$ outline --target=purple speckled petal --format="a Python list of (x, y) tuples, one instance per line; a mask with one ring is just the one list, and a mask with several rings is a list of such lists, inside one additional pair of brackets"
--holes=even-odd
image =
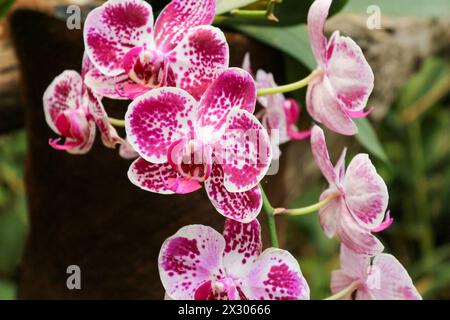
[(152, 7), (144, 1), (138, 0), (109, 0), (101, 6), (90, 12), (87, 17), (84, 28), (84, 41), (87, 54), (96, 68), (106, 75), (112, 76), (116, 76), (123, 72), (122, 61), (128, 51), (134, 47), (141, 46), (152, 48), (154, 47), (153, 38), (153, 18)]
[(284, 250), (273, 248), (269, 248), (262, 253), (253, 266), (253, 267), (243, 280), (242, 286), (242, 290), (247, 298), (251, 300), (309, 300), (309, 287), (301, 272), (300, 267), (296, 259), (288, 252)]
[(181, 177), (177, 171), (173, 169), (171, 165), (167, 163), (161, 164), (155, 164), (148, 162), (142, 158), (137, 158), (131, 165), (128, 171), (128, 177), (133, 184), (147, 191), (163, 194), (169, 194), (178, 193), (183, 194), (192, 192), (198, 190), (202, 186), (195, 180), (186, 181)]
[(323, 33), (324, 26), (328, 15), (329, 9), (331, 5), (332, 0), (315, 0), (309, 10), (307, 24), (311, 46), (314, 55), (320, 67), (324, 66), (326, 62), (326, 52), (327, 40)]
[(160, 88), (149, 91), (145, 94), (138, 97), (131, 103), (125, 117), (127, 137), (130, 143), (137, 152), (146, 160), (153, 163), (164, 163), (168, 160), (167, 156), (170, 145), (177, 140), (190, 137), (193, 133), (193, 128), (195, 117), (195, 109), (197, 103), (193, 97), (183, 90), (176, 88)]
[(315, 125), (312, 129), (311, 134), (311, 147), (314, 158), (316, 163), (321, 171), (323, 175), (331, 186), (339, 187), (339, 182), (335, 170), (331, 162), (328, 151), (324, 134), (323, 130), (319, 126)]
[(76, 71), (68, 70), (62, 73), (55, 78), (46, 90), (43, 97), (43, 102), (45, 117), (48, 125), (55, 133), (62, 134), (57, 128), (55, 124), (56, 118), (63, 112), (70, 109), (73, 110), (82, 108), (82, 86), (83, 82), (81, 76)]
[(422, 300), (422, 298), (415, 287), (408, 273), (405, 269), (395, 257), (389, 254), (380, 254), (374, 258), (370, 273), (368, 278), (368, 282), (370, 293), (378, 300)]
[(364, 227), (368, 229), (372, 229), (377, 227), (382, 223), (388, 203), (388, 193), (386, 185), (381, 177), (377, 173), (367, 154), (358, 154), (353, 158), (348, 167), (345, 177), (344, 185), (345, 193), (345, 199), (349, 208), (355, 219)]
[(241, 109), (253, 113), (256, 101), (256, 89), (254, 81), (251, 75), (247, 72), (238, 68), (230, 68), (219, 76), (211, 85), (204, 94), (200, 102), (197, 117), (197, 122), (199, 126), (198, 133), (201, 139), (212, 140), (220, 138), (229, 113), (234, 109)]
[(231, 219), (227, 219), (225, 223), (223, 234), (226, 244), (223, 259), (224, 268), (228, 276), (240, 278), (241, 277), (247, 275), (254, 263), (261, 253), (262, 249), (261, 234), (261, 228), (257, 219), (255, 219), (249, 223), (243, 223), (235, 221)]
[(172, 0), (162, 11), (158, 17), (155, 26), (155, 38), (158, 49), (164, 52), (168, 52), (176, 46), (190, 28), (202, 25), (208, 25), (212, 23), (215, 16), (216, 0)]
[(383, 251), (384, 247), (382, 243), (368, 230), (360, 226), (349, 211), (344, 201), (341, 201), (341, 210), (337, 222), (337, 233), (342, 243), (350, 249), (360, 254), (364, 254), (373, 256)]
[(176, 300), (194, 300), (197, 289), (207, 282), (216, 279), (216, 277), (223, 274), (222, 265), (222, 257), (225, 246), (225, 241), (221, 234), (209, 227), (198, 225), (191, 225), (182, 228), (174, 235), (166, 240), (162, 246), (158, 259), (159, 271), (162, 283), (166, 291), (170, 297)]
[(350, 38), (340, 36), (337, 30), (333, 35), (330, 41), (328, 51), (329, 59), (327, 67), (327, 71), (328, 77), (340, 103), (346, 110), (354, 112), (359, 111), (365, 108), (370, 94), (374, 86), (374, 75), (370, 66), (366, 60), (359, 46)]
[(315, 79), (309, 84), (307, 89), (306, 104), (308, 112), (315, 121), (323, 123), (326, 127), (335, 132), (344, 135), (355, 135), (359, 130), (350, 117), (345, 111), (338, 100), (335, 92), (334, 92), (328, 77), (322, 75), (322, 77)]
[(258, 186), (255, 187), (245, 192), (229, 192), (224, 185), (223, 170), (220, 165), (214, 164), (209, 179), (205, 181), (205, 188), (212, 203), (218, 212), (228, 218), (238, 221), (246, 223), (250, 222), (255, 219), (261, 210), (262, 206), (262, 197)]
[(227, 42), (223, 33), (220, 29), (210, 26), (201, 26), (190, 29), (188, 34), (182, 38), (171, 54), (170, 59), (170, 66), (175, 77), (176, 86), (185, 90), (199, 100), (211, 83), (228, 67), (229, 59), (229, 51)]
[(90, 90), (86, 90), (86, 95), (89, 102), (89, 111), (95, 123), (101, 134), (102, 141), (105, 146), (114, 149), (117, 144), (122, 144), (124, 141), (118, 134), (116, 130), (110, 123), (108, 119), (108, 116), (100, 99), (93, 94)]
[(255, 117), (246, 110), (235, 110), (230, 112), (227, 123), (225, 132), (220, 141), (222, 148), (219, 156), (224, 172), (224, 185), (227, 190), (233, 192), (241, 192), (249, 190), (256, 186), (265, 175), (270, 165), (272, 158), (272, 154), (270, 140), (267, 131)]
[(120, 146), (119, 153), (120, 156), (125, 159), (136, 159), (139, 155), (133, 148), (126, 139), (121, 144)]

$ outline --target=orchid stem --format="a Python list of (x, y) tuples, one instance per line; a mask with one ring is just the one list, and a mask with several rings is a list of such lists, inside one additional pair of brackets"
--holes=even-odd
[(108, 119), (111, 125), (118, 127), (125, 127), (125, 121), (123, 120), (113, 118), (109, 117)]
[(260, 96), (269, 95), (279, 93), (285, 93), (297, 90), (302, 88), (306, 86), (316, 77), (320, 74), (320, 71), (316, 70), (313, 71), (313, 72), (306, 77), (305, 78), (293, 83), (281, 86), (274, 87), (270, 88), (261, 89), (257, 91), (257, 95)]
[(359, 287), (360, 283), (359, 281), (355, 281), (350, 284), (350, 285), (339, 292), (335, 294), (324, 299), (325, 300), (338, 300), (347, 296), (350, 294), (351, 294)]
[(293, 209), (289, 209), (279, 208), (275, 209), (274, 212), (275, 215), (280, 214), (292, 216), (299, 216), (308, 214), (313, 213), (319, 210), (325, 206), (333, 199), (340, 194), (334, 193), (329, 196), (323, 200), (315, 204), (305, 207)]
[(272, 247), (279, 248), (278, 236), (277, 235), (276, 223), (274, 213), (274, 209), (270, 203), (268, 199), (266, 194), (261, 185), (259, 185), (260, 190), (262, 195), (263, 203), (263, 208), (266, 213), (268, 222), (268, 225), (271, 242)]

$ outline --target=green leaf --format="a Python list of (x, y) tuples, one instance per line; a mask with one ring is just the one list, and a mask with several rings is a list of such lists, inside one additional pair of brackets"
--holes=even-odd
[(374, 5), (379, 7), (382, 15), (401, 16), (407, 16), (426, 17), (435, 16), (433, 17), (442, 16), (450, 16), (450, 1), (446, 0), (430, 0), (426, 1), (422, 0), (350, 0), (348, 4), (343, 11), (345, 13), (349, 13), (361, 15), (368, 15), (367, 11), (369, 7)]
[(240, 8), (255, 2), (259, 0), (217, 0), (216, 15), (222, 14), (230, 11), (233, 9)]
[(371, 124), (365, 117), (360, 119), (354, 119), (359, 131), (356, 138), (360, 143), (363, 146), (372, 154), (377, 157), (381, 160), (385, 162), (389, 162), (388, 158), (385, 152), (383, 147), (378, 138), (376, 133)]
[(10, 7), (11, 7), (15, 0), (0, 0), (0, 18), (4, 16), (8, 11)]

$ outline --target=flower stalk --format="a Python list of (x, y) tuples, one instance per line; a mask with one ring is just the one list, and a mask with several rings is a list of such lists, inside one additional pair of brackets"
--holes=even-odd
[(334, 193), (329, 196), (323, 200), (315, 204), (309, 206), (293, 209), (278, 208), (274, 209), (274, 213), (275, 215), (280, 214), (292, 216), (297, 216), (306, 215), (318, 211), (322, 208), (326, 206), (330, 201), (339, 195), (339, 193)]
[(111, 125), (118, 127), (125, 127), (125, 121), (123, 120), (110, 117), (108, 119)]
[(257, 95), (260, 96), (269, 95), (279, 93), (285, 93), (295, 91), (307, 86), (311, 81), (322, 73), (321, 71), (316, 69), (310, 74), (306, 77), (296, 82), (295, 82), (285, 85), (274, 87), (261, 89), (257, 91)]
[(259, 187), (261, 191), (263, 203), (263, 208), (267, 216), (268, 225), (271, 242), (272, 247), (279, 248), (279, 244), (277, 234), (276, 223), (274, 213), (275, 215), (275, 210), (270, 203), (270, 202), (265, 193), (260, 183)]

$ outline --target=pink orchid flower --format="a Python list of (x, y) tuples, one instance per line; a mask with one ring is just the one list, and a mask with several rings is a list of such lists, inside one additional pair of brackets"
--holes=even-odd
[(320, 197), (321, 201), (331, 196), (335, 195), (319, 212), (321, 225), (327, 236), (331, 238), (337, 233), (340, 239), (347, 247), (361, 254), (375, 255), (383, 250), (383, 244), (370, 232), (378, 232), (382, 230), (380, 226), (388, 227), (392, 221), (388, 214), (384, 223), (383, 219), (388, 203), (388, 191), (383, 179), (378, 175), (367, 154), (359, 154), (354, 157), (346, 170), (345, 165), (345, 148), (335, 167), (331, 164), (323, 131), (319, 126), (313, 126), (311, 140), (312, 151), (316, 162), (329, 184), (329, 188), (322, 193)]
[(65, 150), (70, 153), (75, 154), (83, 154), (88, 152), (91, 148), (95, 138), (96, 126), (99, 128), (104, 145), (110, 148), (114, 148), (116, 144), (124, 142), (118, 135), (116, 131), (109, 123), (107, 115), (99, 97), (93, 93), (83, 82), (85, 75), (93, 67), (86, 55), (83, 57), (82, 75), (75, 71), (67, 70), (55, 78), (46, 90), (43, 97), (43, 101), (45, 117), (48, 124), (51, 129), (65, 139), (64, 143), (60, 144), (61, 138), (50, 140), (50, 145), (57, 150)]
[[(300, 108), (294, 99), (288, 99), (281, 93), (258, 97), (258, 101), (264, 108), (257, 116), (261, 116), (262, 122), (264, 126), (268, 131), (271, 136), (273, 159), (275, 160), (279, 159), (281, 152), (278, 146), (291, 140), (304, 140), (310, 136), (310, 130), (304, 131), (299, 131), (296, 124), (300, 116)], [(256, 74), (256, 87), (259, 89), (275, 87), (277, 86), (272, 73), (268, 73), (263, 70), (258, 70)], [(252, 74), (249, 52), (244, 56), (243, 69)], [(277, 138), (273, 136), (277, 130)]]
[(311, 5), (308, 16), (308, 32), (313, 53), (318, 65), (316, 72), (320, 74), (308, 84), (306, 103), (309, 114), (317, 121), (323, 124), (331, 130), (344, 135), (352, 135), (359, 131), (352, 119), (366, 116), (367, 112), (363, 112), (374, 85), (374, 75), (359, 46), (350, 38), (341, 36), (337, 30), (328, 42), (323, 33), (324, 26), (332, 0), (317, 0)]
[(159, 270), (162, 283), (166, 291), (166, 299), (186, 300), (309, 300), (309, 287), (301, 272), (300, 266), (295, 258), (287, 251), (275, 248), (270, 248), (261, 253), (262, 249), (260, 224), (256, 219), (246, 225), (227, 218), (222, 236), (212, 228), (201, 225), (192, 225), (184, 227), (163, 243), (159, 256)]
[(216, 0), (172, 0), (161, 12), (154, 25), (152, 7), (143, 0), (110, 0), (91, 12), (85, 21), (84, 36), (86, 51), (96, 68), (87, 75), (86, 82), (97, 94), (116, 99), (132, 99), (154, 88), (166, 86), (174, 86), (184, 89), (196, 98), (199, 98), (212, 81), (228, 67), (228, 46), (223, 32), (209, 25), (214, 20)]
[(130, 143), (140, 156), (131, 166), (128, 174), (131, 181), (142, 189), (161, 194), (188, 193), (199, 190), (203, 181), (208, 195), (218, 211), (225, 216), (243, 222), (251, 222), (261, 210), (262, 200), (258, 184), (268, 170), (271, 160), (271, 151), (269, 138), (267, 132), (252, 114), (255, 108), (256, 90), (254, 82), (250, 74), (241, 69), (230, 68), (219, 76), (206, 91), (199, 102), (185, 91), (178, 88), (161, 88), (153, 90), (137, 98), (130, 104), (125, 118), (127, 135)]
[[(377, 255), (372, 259), (366, 255), (359, 254), (342, 245), (340, 259), (341, 269), (332, 272), (331, 289), (333, 294), (341, 291), (348, 287), (353, 283), (357, 282), (356, 292), (355, 296), (356, 300), (421, 300), (422, 298), (416, 289), (410, 277), (405, 269), (395, 257), (389, 254), (384, 253)], [(351, 299), (352, 295), (350, 292), (344, 299)]]

